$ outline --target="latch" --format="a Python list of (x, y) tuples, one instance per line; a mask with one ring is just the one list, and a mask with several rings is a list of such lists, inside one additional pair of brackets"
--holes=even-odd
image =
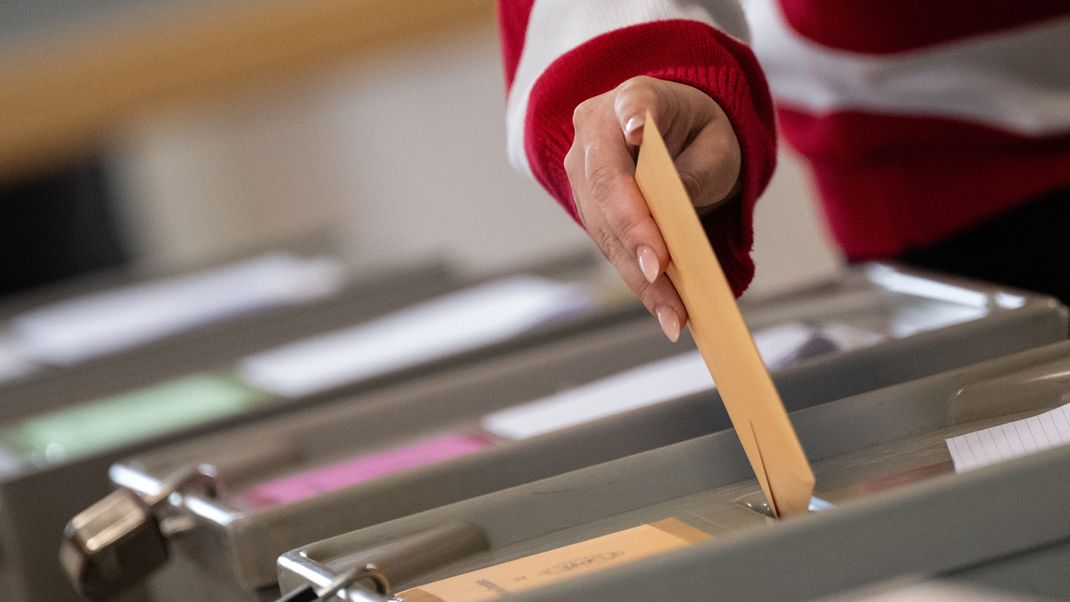
[(167, 512), (168, 501), (172, 496), (196, 493), (216, 498), (221, 483), (214, 467), (206, 464), (181, 470), (164, 480), (158, 492), (152, 495), (140, 495), (128, 489), (117, 490), (72, 518), (65, 527), (64, 540), (60, 548), (60, 561), (71, 582), (81, 595), (92, 600), (108, 599), (137, 583), (165, 562), (169, 556), (167, 539), (193, 527), (190, 517)]

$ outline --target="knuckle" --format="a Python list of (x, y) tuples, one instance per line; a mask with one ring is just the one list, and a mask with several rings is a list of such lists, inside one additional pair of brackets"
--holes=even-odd
[(646, 76), (637, 76), (622, 83), (617, 89), (617, 103), (634, 103), (646, 106), (652, 106), (658, 97), (657, 86), (657, 80)]
[(653, 285), (649, 283), (644, 279), (640, 279), (633, 288), (633, 290), (644, 305), (645, 306), (652, 311), (657, 305), (657, 299)]
[(638, 235), (643, 224), (642, 220), (633, 218), (622, 222), (618, 236), (620, 240), (630, 247), (638, 246)]
[(651, 88), (656, 80), (654, 78), (644, 75), (640, 75), (627, 79), (618, 86), (618, 91), (630, 91), (641, 90)]
[(570, 176), (576, 170), (579, 157), (582, 156), (577, 149), (577, 145), (574, 143), (566, 153), (562, 162)]
[(594, 103), (594, 99), (587, 99), (576, 106), (573, 112), (573, 124), (576, 129), (580, 128), (589, 118), (593, 110)]
[(616, 254), (615, 247), (615, 238), (607, 228), (602, 227), (597, 229), (590, 235), (605, 257), (611, 261), (615, 259)]
[(600, 165), (592, 169), (587, 177), (589, 188), (595, 202), (601, 204), (609, 200), (616, 190), (620, 175), (617, 169), (610, 165)]

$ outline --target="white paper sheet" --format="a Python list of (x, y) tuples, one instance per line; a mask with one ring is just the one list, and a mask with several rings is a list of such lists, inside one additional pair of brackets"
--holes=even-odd
[(907, 305), (896, 309), (889, 325), (890, 334), (895, 337), (906, 338), (924, 332), (940, 329), (967, 322), (978, 320), (988, 315), (989, 311), (986, 307), (978, 307), (967, 305), (957, 305), (949, 303), (930, 302), (922, 305)]
[(823, 337), (833, 342), (839, 351), (850, 351), (875, 345), (887, 340), (884, 335), (840, 322), (830, 322), (821, 326), (819, 330)]
[(345, 282), (344, 270), (339, 262), (326, 258), (301, 258), (286, 254), (271, 254), (206, 272), (110, 290), (77, 298), (24, 313), (12, 321), (10, 332), (20, 350), (26, 357), (48, 364), (69, 365), (97, 356), (115, 352), (242, 313), (277, 306), (304, 302), (334, 294)]
[[(509, 439), (524, 439), (707, 390), (713, 386), (712, 378), (700, 354), (696, 350), (653, 362), (544, 398), (487, 415), (482, 419), (482, 427), (493, 435)], [(752, 336), (766, 364), (780, 366), (797, 356), (799, 350), (815, 339), (815, 331), (804, 324), (792, 322), (757, 331)]]
[(239, 366), (240, 375), (250, 384), (283, 396), (299, 397), (504, 340), (544, 323), (592, 307), (593, 298), (586, 286), (521, 275), (443, 296), (361, 325), (270, 350), (244, 359)]
[(0, 384), (12, 382), (30, 373), (36, 369), (35, 365), (19, 356), (17, 345), (11, 339), (0, 337)]
[(792, 362), (805, 347), (809, 343), (813, 342), (817, 334), (813, 328), (805, 324), (797, 322), (789, 322), (754, 331), (752, 336), (766, 366), (771, 370), (776, 370)]
[(709, 389), (714, 385), (700, 353), (693, 351), (650, 363), (543, 399), (489, 414), (482, 419), (482, 428), (497, 436), (508, 439), (525, 439)]
[(947, 439), (946, 443), (951, 454), (956, 472), (963, 472), (1070, 443), (1070, 403), (1053, 410), (1028, 418)]

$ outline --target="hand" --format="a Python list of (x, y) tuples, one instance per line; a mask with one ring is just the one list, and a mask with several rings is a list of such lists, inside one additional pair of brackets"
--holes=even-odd
[(590, 236), (651, 313), (655, 315), (667, 337), (675, 343), (688, 317), (683, 303), (664, 272), (670, 258), (663, 239), (634, 180), (636, 150), (641, 141), (645, 115), (648, 110), (660, 128), (681, 177), (700, 216), (729, 201), (737, 191), (741, 162), (739, 142), (723, 109), (705, 93), (691, 86), (638, 76), (605, 93), (582, 102), (574, 112), (575, 139), (564, 160), (578, 212)]

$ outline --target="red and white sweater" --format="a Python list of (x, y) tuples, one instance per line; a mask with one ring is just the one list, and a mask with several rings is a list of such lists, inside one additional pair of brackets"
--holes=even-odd
[(532, 175), (574, 216), (577, 212), (562, 161), (573, 139), (572, 112), (579, 103), (639, 74), (692, 85), (708, 93), (729, 114), (743, 151), (741, 202), (710, 225), (711, 240), (738, 295), (752, 278), (752, 211), (774, 168), (777, 118), (782, 135), (809, 161), (833, 236), (850, 259), (883, 258), (935, 242), (1046, 192), (1070, 185), (1070, 2), (1059, 0), (992, 2), (972, 0), (900, 0), (882, 3), (845, 0), (701, 0), (499, 0), (499, 17), (508, 90), (507, 118), (510, 160), (516, 168)]

